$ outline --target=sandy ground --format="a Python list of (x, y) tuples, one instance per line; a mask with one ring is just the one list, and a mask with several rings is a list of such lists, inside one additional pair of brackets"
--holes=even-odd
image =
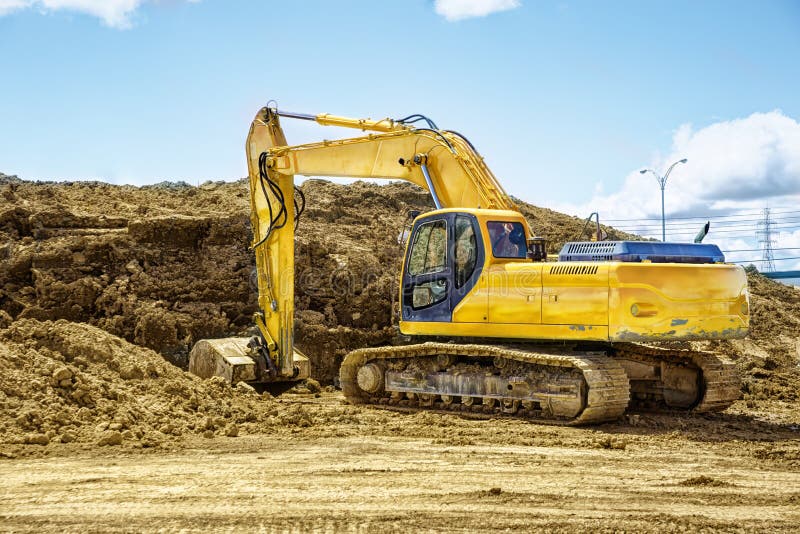
[(640, 415), (616, 424), (583, 429), (540, 426), (516, 421), (478, 421), (428, 414), (409, 415), (344, 405), (339, 393), (326, 393), (320, 398), (288, 395), (279, 402), (302, 407), (312, 420), (309, 426), (282, 428), (273, 434), (207, 439), (196, 437), (158, 449), (62, 445), (25, 457), (32, 446), (17, 450), (16, 458), (0, 461), (0, 529), (6, 531), (205, 531), (214, 530), (339, 531), (374, 532), (404, 530), (463, 532), (507, 529), (676, 531), (709, 529), (732, 531), (794, 531), (800, 519), (800, 436), (798, 427), (728, 414), (702, 418)]

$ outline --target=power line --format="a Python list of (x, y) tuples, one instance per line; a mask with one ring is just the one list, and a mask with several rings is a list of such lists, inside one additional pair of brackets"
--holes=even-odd
[[(741, 211), (729, 215), (707, 216), (670, 217), (671, 220), (705, 220), (717, 218), (734, 218), (746, 216), (751, 217), (762, 213), (759, 211), (752, 212), (748, 211)], [(605, 221), (612, 222), (648, 221), (661, 221), (660, 217), (658, 218), (632, 218), (610, 219), (604, 219)], [(786, 206), (782, 207), (774, 208), (770, 211), (774, 214), (800, 213), (795, 205), (794, 207)]]
[[(763, 249), (736, 249), (734, 250), (723, 250), (722, 252), (728, 253), (737, 252), (759, 252)], [(779, 248), (773, 248), (772, 251), (779, 250), (800, 250), (800, 247), (783, 247)]]
[[(741, 260), (733, 261), (730, 263), (756, 263), (764, 260), (760, 259), (751, 259), (749, 260)], [(796, 260), (800, 259), (800, 255), (795, 257), (775, 258), (774, 257), (772, 261), (779, 261)], [(773, 265), (773, 269), (774, 271), (774, 267)]]
[[(760, 225), (759, 223), (742, 225), (734, 224), (714, 225), (712, 220), (712, 228), (716, 227), (724, 229), (727, 231), (732, 230), (740, 230), (745, 231), (757, 229)], [(770, 219), (773, 227), (778, 227), (786, 229), (796, 228), (800, 228), (800, 221), (796, 222), (778, 222), (774, 219)], [(672, 227), (671, 229), (678, 232), (683, 231), (687, 232), (700, 227), (703, 225), (692, 225), (690, 226), (684, 226)], [(641, 229), (646, 230), (644, 227), (637, 227)]]
[[(725, 227), (719, 229), (712, 226), (710, 233), (734, 233), (751, 234), (758, 231), (759, 226), (757, 225), (742, 227)], [(772, 226), (774, 234), (782, 232), (790, 233), (796, 230), (800, 230), (800, 225), (795, 224), (786, 226), (773, 224)], [(675, 229), (670, 232), (671, 235), (694, 235), (699, 228), (693, 229)], [(643, 235), (658, 234), (658, 230), (635, 231), (631, 230), (625, 232)]]
[(773, 223), (770, 217), (770, 208), (768, 207), (763, 210), (764, 216), (764, 220), (759, 223), (759, 229), (755, 232), (758, 239), (758, 243), (763, 244), (762, 265), (761, 272), (771, 272), (775, 271), (775, 267), (772, 246), (775, 241), (772, 237), (773, 233)]
[[(758, 223), (763, 219), (752, 219), (729, 221), (720, 221), (713, 218), (706, 219), (719, 226), (733, 226), (738, 225), (755, 226), (750, 223)], [(660, 225), (640, 224), (616, 225), (613, 228), (620, 229), (633, 229), (656, 228), (660, 228)], [(666, 225), (669, 228), (694, 228), (701, 223), (697, 222), (688, 223), (682, 222), (667, 222)], [(772, 220), (778, 224), (790, 224), (796, 222), (800, 222), (800, 216), (794, 217), (773, 218)]]
[[(666, 226), (691, 226), (701, 224), (706, 221), (710, 221), (719, 224), (747, 224), (760, 222), (762, 218), (754, 219), (752, 218), (723, 220), (713, 217), (704, 217), (693, 221), (679, 220), (667, 221)], [(651, 227), (660, 226), (660, 224), (650, 224), (647, 219), (643, 219), (641, 223), (618, 224), (613, 226), (618, 228), (631, 227)], [(792, 221), (800, 219), (800, 212), (798, 215), (790, 214), (787, 216), (773, 217), (773, 220), (785, 222), (786, 221)], [(606, 219), (602, 222), (608, 222)]]
[[(719, 220), (713, 217), (703, 218), (696, 222), (692, 221), (688, 222), (684, 221), (668, 221), (667, 226), (693, 226), (698, 224), (701, 222), (710, 221), (725, 225), (741, 225), (760, 222), (763, 218), (752, 219), (724, 220)], [(792, 221), (800, 219), (800, 211), (797, 216), (794, 215), (778, 217), (772, 217), (772, 220), (781, 222)], [(640, 224), (625, 224), (617, 225), (618, 228), (627, 227), (650, 227), (661, 226), (644, 222)]]
[[(712, 229), (709, 233), (709, 235), (716, 234), (728, 234), (732, 233), (739, 234), (745, 234), (758, 231), (758, 227), (748, 227), (750, 228), (738, 229), (730, 229), (716, 230)], [(670, 232), (670, 236), (692, 236), (696, 234), (696, 232), (688, 231)], [(652, 231), (648, 232), (636, 233), (643, 237), (656, 236), (656, 232)], [(793, 226), (791, 227), (780, 227), (781, 230), (786, 230), (795, 229), (800, 230), (800, 226)], [(775, 226), (773, 225), (772, 233), (779, 233), (774, 230)]]
[[(678, 216), (671, 217), (672, 220), (705, 220), (711, 218), (729, 218), (752, 217), (762, 213), (759, 211), (752, 212), (748, 211), (740, 211), (729, 214), (723, 215)], [(647, 221), (660, 221), (660, 218), (654, 218), (642, 217), (639, 218), (604, 219), (604, 220), (617, 222), (634, 221), (638, 221), (642, 220)], [(783, 208), (773, 208), (771, 213), (784, 215), (788, 213), (800, 213), (796, 207), (787, 207)]]

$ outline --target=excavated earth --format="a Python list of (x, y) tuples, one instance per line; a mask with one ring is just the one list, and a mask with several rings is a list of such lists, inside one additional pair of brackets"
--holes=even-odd
[[(559, 530), (793, 530), (800, 518), (800, 291), (750, 272), (752, 331), (747, 340), (696, 344), (734, 360), (743, 378), (742, 398), (724, 413), (699, 416), (635, 413), (618, 422), (587, 428), (557, 428), (506, 420), (477, 421), (431, 414), (401, 414), (347, 405), (331, 384), (344, 354), (353, 348), (390, 343), (397, 334), (392, 322), (401, 249), (398, 240), (411, 211), (431, 209), (426, 193), (410, 185), (356, 183), (344, 186), (313, 179), (302, 184), (309, 205), (297, 233), (297, 345), (312, 358), (314, 379), (277, 398), (215, 380), (203, 381), (185, 372), (188, 350), (200, 338), (248, 334), (255, 305), (247, 183), (163, 184), (139, 188), (98, 183), (41, 183), (0, 175), (0, 474), (0, 531), (91, 531), (249, 529), (276, 530), (417, 530), (467, 531), (517, 528)], [(583, 220), (521, 203), (522, 211), (553, 252), (582, 232)], [(611, 228), (604, 228), (611, 238), (631, 238)]]

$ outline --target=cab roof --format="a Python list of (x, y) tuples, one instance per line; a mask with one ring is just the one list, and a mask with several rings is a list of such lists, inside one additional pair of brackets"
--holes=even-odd
[(513, 210), (483, 209), (473, 208), (444, 208), (423, 213), (418, 216), (417, 219), (430, 217), (440, 214), (455, 213), (464, 213), (471, 214), (482, 219), (500, 218), (503, 219), (518, 219), (524, 221), (524, 217), (520, 212)]

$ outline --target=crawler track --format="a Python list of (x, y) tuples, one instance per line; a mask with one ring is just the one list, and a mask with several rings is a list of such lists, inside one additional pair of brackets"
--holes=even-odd
[[(573, 425), (597, 423), (616, 419), (624, 413), (629, 403), (629, 384), (624, 368), (602, 352), (545, 352), (515, 345), (458, 344), (430, 342), (414, 345), (362, 349), (351, 352), (345, 358), (340, 371), (341, 387), (349, 402), (405, 411), (429, 410), (460, 413), (471, 417), (514, 417), (548, 424)], [(361, 386), (368, 383), (367, 391)]]
[[(711, 412), (724, 410), (740, 398), (741, 385), (734, 364), (720, 360), (713, 353), (700, 351), (668, 349), (638, 344), (619, 344), (610, 349), (609, 353), (625, 367), (631, 381), (631, 409), (638, 410), (682, 409), (697, 412)], [(651, 375), (637, 377), (636, 369), (632, 370), (627, 362), (635, 362), (654, 371)]]
[[(627, 411), (688, 411), (699, 413), (725, 410), (740, 397), (740, 380), (733, 364), (721, 360), (709, 352), (654, 347), (641, 344), (616, 344), (602, 349), (561, 351), (523, 344), (494, 345), (428, 342), (413, 345), (360, 349), (347, 354), (340, 371), (340, 380), (345, 395), (349, 402), (400, 411), (431, 411), (460, 414), (475, 418), (510, 417), (557, 425), (582, 425), (614, 420)], [(364, 366), (371, 367), (375, 377), (369, 391), (360, 387), (358, 373)]]

